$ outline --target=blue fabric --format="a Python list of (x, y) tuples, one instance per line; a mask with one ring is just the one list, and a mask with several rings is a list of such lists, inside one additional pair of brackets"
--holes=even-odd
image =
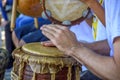
[(21, 39), (25, 41), (27, 43), (34, 42), (38, 42), (48, 40), (41, 32), (40, 29), (41, 26), (45, 24), (49, 24), (52, 23), (48, 20), (41, 18), (39, 18), (39, 27), (37, 30), (35, 27), (33, 21), (29, 24), (28, 22), (27, 26), (25, 23), (25, 26), (19, 27), (18, 27), (14, 30), (16, 35), (19, 40), (21, 40)]
[(6, 6), (7, 5), (12, 5), (13, 4), (13, 0), (7, 0)]
[[(34, 18), (29, 16), (23, 15), (25, 14), (20, 14), (18, 18), (16, 20), (16, 28), (27, 26), (32, 26), (30, 25), (34, 24)], [(40, 23), (39, 25), (40, 27), (43, 23), (44, 25), (44, 21), (46, 24), (46, 22), (50, 23), (51, 22), (47, 20), (40, 17), (39, 19), (38, 17), (38, 22)]]
[(80, 79), (81, 80), (103, 80), (101, 79), (92, 73), (88, 70), (87, 70), (83, 72), (81, 72)]
[[(0, 8), (2, 13), (2, 17), (7, 21), (8, 20), (7, 13), (5, 10), (5, 9), (2, 5), (2, 0), (0, 0)], [(7, 0), (6, 5), (12, 5), (13, 1), (14, 0)]]
[(16, 28), (25, 26), (29, 26), (33, 24), (34, 22), (34, 18), (32, 18), (32, 17), (21, 14), (20, 14), (18, 18), (16, 20)]
[(22, 41), (23, 39), (26, 43), (35, 42), (47, 41), (49, 39), (43, 35), (40, 30), (36, 30), (36, 31), (28, 33), (28, 34), (22, 37)]
[(4, 8), (3, 6), (2, 8), (2, 0), (0, 0), (0, 7), (3, 19), (4, 18), (7, 22), (8, 19), (7, 14)]

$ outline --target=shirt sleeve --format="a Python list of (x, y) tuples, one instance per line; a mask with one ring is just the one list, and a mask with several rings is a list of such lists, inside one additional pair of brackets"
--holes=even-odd
[(120, 36), (120, 8), (119, 3), (120, 5), (120, 0), (116, 0), (113, 7), (110, 8), (113, 8), (111, 12), (112, 16), (111, 14), (111, 23), (112, 27), (111, 25), (111, 32), (112, 30), (111, 35), (112, 40), (113, 42), (115, 38)]

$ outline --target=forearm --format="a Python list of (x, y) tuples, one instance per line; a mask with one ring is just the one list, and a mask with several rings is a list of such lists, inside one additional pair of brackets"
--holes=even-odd
[(90, 18), (86, 19), (87, 24), (92, 28), (93, 16)]
[(91, 43), (83, 43), (84, 46), (94, 51), (99, 54), (109, 56), (110, 50), (110, 48), (108, 44), (107, 40), (101, 40), (103, 41), (98, 41)]
[(78, 48), (79, 47), (75, 48), (71, 50), (72, 54), (72, 58), (73, 57), (79, 61), (79, 62), (83, 62), (81, 63), (86, 66), (88, 69), (101, 78), (107, 80), (116, 80), (120, 79), (119, 75), (117, 74), (119, 74), (118, 70), (120, 69), (116, 68), (116, 65), (113, 58), (112, 57), (102, 56), (97, 54), (89, 49), (85, 47), (81, 48), (80, 47)]
[[(104, 26), (105, 24), (105, 12), (103, 8), (99, 3), (97, 0), (90, 0), (85, 3), (92, 9), (99, 19), (103, 24)], [(94, 4), (94, 5), (93, 6), (93, 4)]]

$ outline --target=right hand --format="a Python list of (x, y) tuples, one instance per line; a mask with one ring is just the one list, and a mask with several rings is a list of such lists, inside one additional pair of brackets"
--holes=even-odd
[(79, 47), (80, 46), (81, 48), (82, 44), (80, 45), (76, 38), (75, 34), (74, 33), (70, 31), (68, 27), (55, 24), (51, 24), (49, 25), (45, 25), (40, 28), (41, 29), (43, 34), (50, 39), (50, 42), (51, 40), (53, 44), (61, 51), (65, 52), (65, 54), (70, 56), (73, 54), (70, 53), (66, 53), (71, 50), (72, 47)]

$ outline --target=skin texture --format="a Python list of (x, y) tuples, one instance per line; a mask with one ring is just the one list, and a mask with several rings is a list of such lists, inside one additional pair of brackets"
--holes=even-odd
[[(119, 45), (120, 45), (120, 39), (115, 39), (118, 40), (114, 42), (115, 51), (115, 55), (112, 57), (111, 57), (100, 55), (96, 53), (92, 50), (91, 49), (86, 47), (82, 44), (79, 43), (76, 38), (74, 34), (70, 31), (69, 30), (67, 27), (58, 25), (44, 25), (41, 29), (44, 35), (46, 35), (58, 49), (64, 52), (65, 54), (73, 57), (81, 63), (85, 65), (90, 70), (95, 74), (101, 78), (103, 79), (118, 80), (120, 79), (119, 75), (120, 73), (119, 66), (120, 66), (119, 62), (119, 57), (117, 56), (120, 56), (119, 53), (120, 51), (117, 46)], [(117, 50), (116, 48), (117, 47)]]
[(23, 46), (25, 44), (27, 43), (25, 41), (21, 39), (22, 40), (18, 40), (18, 38), (16, 36), (15, 32), (13, 30), (12, 35), (12, 40), (16, 48)]
[[(100, 40), (102, 41), (98, 41), (91, 43), (85, 43), (79, 42), (79, 44), (81, 44), (90, 49), (94, 51), (98, 54), (107, 56), (111, 55), (109, 54), (110, 52), (110, 50), (107, 40)], [(44, 41), (46, 42), (41, 42), (42, 45), (51, 47), (54, 46), (56, 46), (50, 41)]]
[[(89, 48), (78, 42), (74, 34), (74, 33), (71, 32), (67, 27), (54, 24), (55, 25), (44, 25), (41, 29), (43, 34), (48, 37), (57, 48), (62, 51), (67, 55), (71, 56), (80, 62), (80, 63), (85, 65), (88, 69), (99, 77), (104, 80), (120, 80), (120, 75), (119, 77), (120, 71), (120, 48), (119, 50), (120, 46), (120, 37), (116, 37), (114, 40), (113, 46), (114, 48), (114, 53), (113, 57), (106, 56), (97, 54), (97, 53)], [(100, 9), (99, 6), (96, 0), (83, 0), (87, 2), (84, 2), (89, 5), (89, 6), (95, 13), (102, 22), (102, 17), (99, 15), (102, 13), (96, 12)], [(103, 16), (103, 22), (104, 20), (105, 16), (104, 18)], [(99, 9), (97, 9), (98, 7), (99, 8)]]

